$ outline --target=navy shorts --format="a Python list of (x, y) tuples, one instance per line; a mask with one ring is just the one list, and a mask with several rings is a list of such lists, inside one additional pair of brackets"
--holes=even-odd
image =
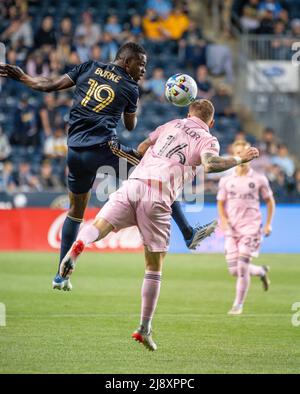
[(103, 144), (89, 147), (82, 147), (77, 148), (69, 147), (68, 150), (67, 162), (69, 170), (68, 177), (68, 184), (69, 190), (75, 194), (87, 193), (92, 187), (96, 177), (98, 169), (102, 166), (102, 172), (111, 174), (110, 170), (112, 169), (117, 178), (123, 179), (127, 179), (129, 170), (138, 164), (141, 158), (137, 151), (132, 148), (124, 146), (116, 140), (113, 140)]

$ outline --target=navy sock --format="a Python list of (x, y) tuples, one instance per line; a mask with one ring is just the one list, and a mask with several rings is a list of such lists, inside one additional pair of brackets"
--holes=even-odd
[(60, 255), (60, 261), (59, 265), (75, 241), (77, 237), (81, 223), (81, 222), (83, 222), (78, 219), (74, 219), (67, 216), (63, 225), (62, 232), (62, 237)]
[(180, 202), (176, 201), (175, 201), (171, 207), (172, 209), (172, 216), (179, 228), (185, 240), (189, 240), (192, 237), (193, 233), (193, 229), (188, 222), (184, 215)]

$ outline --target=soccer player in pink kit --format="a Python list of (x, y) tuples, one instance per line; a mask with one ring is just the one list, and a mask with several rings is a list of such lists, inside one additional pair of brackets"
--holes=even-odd
[(207, 172), (223, 171), (233, 167), (242, 161), (247, 162), (259, 156), (256, 148), (250, 148), (239, 158), (225, 158), (219, 157), (219, 144), (216, 138), (210, 134), (209, 129), (214, 123), (214, 108), (211, 102), (206, 100), (197, 100), (190, 106), (188, 118), (175, 120), (159, 127), (138, 147), (139, 153), (144, 156), (141, 162), (135, 169), (127, 181), (123, 183), (122, 187), (110, 196), (109, 200), (97, 216), (93, 224), (85, 227), (81, 230), (76, 241), (61, 264), (61, 275), (70, 276), (74, 269), (76, 260), (86, 245), (101, 239), (112, 231), (135, 225), (139, 228), (145, 247), (145, 266), (146, 270), (141, 294), (142, 301), (140, 327), (131, 336), (142, 344), (153, 352), (157, 347), (152, 338), (151, 331), (151, 324), (158, 300), (160, 291), (163, 260), (168, 248), (170, 234), (171, 204), (176, 198), (177, 193), (182, 190), (184, 180), (192, 176), (195, 172), (196, 166), (203, 164)]
[[(249, 163), (245, 163), (238, 166), (231, 175), (223, 177), (220, 181), (218, 194), (217, 198), (218, 202), (218, 209), (222, 228), (225, 234), (225, 248), (226, 260), (228, 265), (229, 273), (237, 278), (236, 289), (236, 296), (232, 308), (229, 312), (230, 315), (240, 315), (243, 311), (243, 307), (250, 284), (250, 280), (251, 276), (256, 276), (261, 278), (265, 292), (269, 289), (270, 282), (268, 278), (269, 267), (265, 266), (258, 266), (251, 263), (252, 258), (258, 256), (262, 235), (269, 236), (272, 231), (272, 220), (274, 215), (275, 203), (267, 178), (251, 169)], [(250, 146), (246, 141), (236, 141), (233, 146), (233, 152), (235, 156), (241, 156)], [(266, 224), (262, 230), (262, 218), (260, 210), (260, 195), (266, 201), (268, 213)]]

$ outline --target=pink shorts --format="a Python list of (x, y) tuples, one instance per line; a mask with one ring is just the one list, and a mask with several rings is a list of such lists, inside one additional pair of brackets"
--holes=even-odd
[(111, 194), (109, 200), (101, 210), (97, 216), (102, 218), (114, 226), (115, 230), (118, 230), (136, 225), (139, 229), (145, 246), (152, 252), (166, 252), (168, 249), (170, 237), (171, 209), (170, 205), (164, 199), (160, 189), (155, 182), (150, 185), (147, 180), (134, 179), (130, 179), (123, 183), (122, 187), (115, 192)]
[(229, 262), (233, 262), (237, 261), (240, 255), (251, 257), (258, 257), (261, 243), (262, 235), (263, 234), (259, 233), (255, 235), (229, 236), (229, 235), (225, 237), (225, 248), (226, 260)]

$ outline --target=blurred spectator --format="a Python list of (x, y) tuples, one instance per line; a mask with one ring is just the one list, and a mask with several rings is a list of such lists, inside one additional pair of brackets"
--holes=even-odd
[(54, 93), (49, 93), (44, 96), (44, 101), (39, 111), (41, 126), (43, 133), (46, 137), (52, 135), (56, 127), (61, 121), (62, 120), (58, 117), (57, 110), (57, 104), (56, 99)]
[(64, 129), (60, 127), (55, 130), (54, 134), (48, 137), (45, 142), (44, 149), (44, 153), (46, 158), (51, 159), (63, 159), (66, 157), (67, 151), (67, 137), (66, 137)]
[(72, 47), (69, 42), (69, 38), (67, 36), (63, 35), (59, 37), (56, 50), (55, 52), (57, 59), (61, 66), (62, 67), (67, 63), (71, 55), (72, 49)]
[(249, 0), (245, 6), (244, 7), (242, 12), (241, 25), (244, 31), (249, 32), (249, 33), (254, 32), (259, 28), (260, 24), (259, 9), (259, 5), (260, 1), (258, 0)]
[(118, 51), (118, 47), (117, 43), (113, 40), (112, 36), (107, 32), (105, 32), (102, 37), (101, 44), (102, 57), (103, 61), (107, 61), (109, 62), (114, 60), (117, 52)]
[(139, 14), (135, 14), (131, 17), (130, 32), (131, 34), (135, 36), (141, 36), (143, 32), (142, 21), (142, 19), (140, 15)]
[(13, 45), (20, 41), (23, 41), (24, 46), (28, 47), (32, 47), (33, 43), (33, 34), (29, 18), (27, 14), (20, 15), (19, 17), (16, 13), (16, 17), (12, 17), (11, 22), (1, 35), (0, 37), (2, 41), (9, 41)]
[(118, 19), (117, 15), (112, 15), (110, 16), (109, 16), (106, 24), (104, 28), (104, 31), (110, 34), (112, 38), (118, 40), (121, 38), (122, 28), (118, 20)]
[(258, 33), (263, 34), (273, 34), (274, 30), (274, 22), (273, 13), (270, 11), (265, 11), (262, 17), (261, 18), (260, 26), (258, 30)]
[(16, 180), (14, 174), (14, 168), (12, 162), (8, 161), (7, 161), (2, 164), (2, 169), (0, 172), (0, 191), (8, 192), (11, 193), (15, 191), (16, 189)]
[(215, 44), (209, 44), (207, 51), (207, 66), (211, 74), (215, 76), (225, 76), (228, 83), (232, 83), (234, 80), (233, 64), (233, 60), (232, 53), (230, 47), (225, 45)]
[(294, 191), (293, 195), (295, 199), (299, 201), (300, 199), (300, 169), (297, 169), (295, 173), (294, 180)]
[(159, 16), (156, 11), (152, 9), (148, 9), (144, 17), (143, 18), (143, 28), (146, 38), (150, 40), (151, 41), (159, 41), (163, 39), (163, 36), (161, 30), (161, 20)]
[(275, 60), (284, 60), (289, 57), (290, 52), (291, 44), (290, 46), (290, 41), (285, 38), (284, 38), (286, 34), (286, 26), (284, 22), (280, 20), (279, 20), (275, 22), (274, 27), (274, 39), (271, 44), (272, 52), (272, 58)]
[(40, 191), (41, 189), (38, 178), (32, 173), (31, 169), (30, 164), (26, 162), (22, 162), (19, 166), (19, 171), (18, 171), (16, 180), (18, 189), (20, 191), (26, 192), (35, 191)]
[(206, 61), (207, 47), (206, 42), (202, 39), (195, 36), (189, 36), (188, 39), (180, 41), (179, 46), (180, 48), (179, 53), (179, 57), (181, 61), (182, 66), (194, 70), (200, 65), (206, 65)]
[(276, 19), (280, 17), (282, 12), (283, 12), (283, 9), (279, 1), (275, 0), (266, 0), (259, 3), (259, 11), (263, 16), (267, 13), (271, 13), (273, 19)]
[(91, 49), (90, 55), (90, 59), (96, 61), (102, 61), (103, 57), (102, 54), (102, 50), (100, 46), (98, 45), (94, 45)]
[(8, 137), (7, 136), (3, 131), (1, 124), (0, 126), (0, 162), (2, 162), (8, 159), (11, 153), (11, 148)]
[(42, 163), (41, 170), (39, 177), (39, 183), (41, 187), (41, 190), (46, 191), (61, 191), (63, 187), (59, 179), (56, 175), (53, 174), (53, 169), (50, 160), (46, 160)]
[(43, 46), (51, 46), (55, 47), (57, 42), (56, 37), (56, 33), (54, 28), (54, 24), (53, 17), (51, 16), (47, 16), (43, 19), (42, 23), (35, 36), (35, 48), (39, 48)]
[(39, 146), (39, 138), (37, 125), (36, 118), (36, 112), (34, 107), (30, 104), (27, 96), (23, 96), (20, 101), (16, 109), (14, 119), (14, 130), (11, 136), (11, 144), (25, 147), (32, 146)]
[(44, 59), (43, 55), (41, 51), (37, 50), (29, 55), (26, 65), (26, 71), (30, 76), (34, 77), (41, 76), (45, 76), (45, 77), (49, 76), (50, 72), (49, 66), (48, 64)]
[(295, 171), (295, 164), (292, 158), (290, 157), (288, 149), (286, 145), (285, 144), (281, 144), (278, 146), (278, 150), (277, 155), (272, 158), (272, 160), (273, 164), (278, 165), (284, 172), (288, 177), (292, 177)]
[(184, 33), (188, 30), (189, 26), (189, 19), (186, 14), (182, 11), (181, 7), (177, 7), (162, 21), (161, 26), (161, 32), (163, 33), (164, 37), (168, 39), (177, 40), (181, 39)]
[(198, 67), (196, 75), (196, 80), (198, 88), (198, 96), (201, 98), (212, 100), (211, 99), (214, 93), (214, 88), (212, 83), (208, 76), (208, 70), (206, 66), (202, 65)]
[(298, 38), (300, 38), (300, 19), (294, 19), (293, 21), (292, 19), (291, 26), (291, 32), (293, 36), (293, 37)]
[(268, 168), (267, 175), (268, 178), (270, 182), (271, 187), (275, 196), (275, 198), (278, 197), (285, 199), (287, 199), (289, 196), (287, 191), (287, 187), (286, 176), (283, 170), (277, 165), (272, 165), (272, 166)]
[(77, 53), (81, 63), (83, 63), (89, 60), (90, 48), (86, 43), (86, 37), (82, 34), (81, 33), (76, 36), (75, 47)]
[(166, 80), (164, 74), (164, 72), (162, 68), (158, 68), (154, 69), (152, 78), (144, 82), (143, 86), (144, 90), (154, 96), (154, 98), (161, 100), (159, 101), (164, 101), (165, 91), (165, 86)]
[(268, 127), (264, 130), (261, 142), (259, 144), (259, 150), (263, 151), (270, 155), (275, 155), (277, 152), (277, 142), (274, 130), (272, 128)]
[(67, 59), (67, 63), (65, 65), (65, 72), (67, 72), (69, 71), (77, 65), (80, 64), (80, 59), (76, 51), (74, 50), (75, 51), (71, 51), (69, 58)]
[(232, 96), (232, 92), (231, 87), (225, 84), (221, 83), (216, 88), (216, 92), (214, 96), (212, 97), (212, 101), (215, 107), (215, 112), (216, 116), (221, 116), (230, 117), (234, 115), (235, 115), (235, 113), (233, 107)]
[(171, 12), (172, 8), (171, 1), (169, 0), (147, 0), (147, 9), (151, 9), (155, 11), (159, 16), (164, 17), (168, 15)]
[(92, 47), (94, 45), (98, 43), (101, 37), (101, 30), (99, 25), (93, 22), (93, 18), (91, 13), (85, 11), (82, 15), (82, 23), (76, 28), (75, 35), (77, 37), (79, 36), (84, 37), (84, 45), (88, 47)]
[(63, 37), (64, 38), (66, 42), (71, 43), (73, 38), (73, 33), (74, 35), (72, 20), (68, 17), (66, 17), (62, 19), (60, 23), (59, 33), (59, 37)]

